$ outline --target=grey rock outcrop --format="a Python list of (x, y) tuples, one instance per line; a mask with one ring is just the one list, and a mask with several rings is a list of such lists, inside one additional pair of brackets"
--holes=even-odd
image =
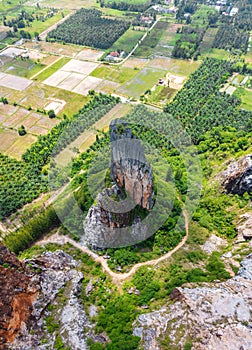
[[(143, 147), (138, 139), (134, 135), (132, 131), (124, 121), (118, 120), (110, 123), (111, 158), (110, 171), (111, 187), (104, 190), (97, 195), (96, 202), (89, 210), (84, 223), (84, 228), (85, 236), (84, 241), (94, 248), (102, 248), (126, 246), (141, 241), (144, 236), (147, 229), (145, 225), (140, 225), (141, 219), (136, 207), (143, 211), (150, 211), (154, 205), (154, 184), (152, 170), (146, 159)], [(133, 242), (136, 237), (140, 238)]]
[(222, 184), (228, 193), (241, 195), (247, 192), (252, 192), (252, 155), (249, 154), (232, 163), (228, 166), (226, 170), (221, 173), (222, 180)]
[(164, 348), (160, 346), (159, 339), (168, 339), (166, 349), (172, 346), (182, 350), (188, 338), (192, 340), (194, 350), (210, 350), (214, 349), (223, 350), (235, 350), (239, 349), (248, 350), (252, 349), (252, 317), (251, 313), (252, 307), (252, 254), (242, 261), (241, 267), (237, 275), (228, 281), (214, 284), (209, 284), (205, 283), (203, 286), (194, 288), (177, 288), (173, 291), (172, 296), (174, 303), (157, 311), (147, 314), (140, 315), (134, 325), (134, 334), (140, 336), (142, 340), (142, 345), (145, 350), (160, 350)]
[(248, 213), (243, 214), (240, 218), (242, 221), (238, 227), (237, 229), (239, 234), (243, 236), (246, 239), (252, 239), (252, 212), (248, 212)]
[[(37, 286), (37, 296), (33, 304), (32, 316), (33, 318), (32, 331), (24, 322), (20, 333), (10, 345), (10, 349), (17, 350), (37, 350), (54, 349), (55, 333), (48, 335), (46, 329), (46, 318), (51, 315), (47, 308), (50, 303), (57, 306), (55, 318), (56, 316), (59, 327), (58, 331), (65, 345), (70, 347), (73, 350), (83, 350), (88, 349), (86, 338), (85, 329), (92, 329), (91, 325), (88, 320), (87, 316), (78, 298), (78, 295), (81, 289), (81, 282), (83, 278), (83, 274), (77, 270), (78, 264), (71, 256), (60, 250), (53, 253), (47, 252), (40, 257), (27, 260), (26, 263), (35, 272), (32, 277), (32, 284)], [(60, 291), (67, 286), (67, 300), (65, 305), (57, 305), (56, 299)], [(47, 340), (42, 344), (41, 339)]]

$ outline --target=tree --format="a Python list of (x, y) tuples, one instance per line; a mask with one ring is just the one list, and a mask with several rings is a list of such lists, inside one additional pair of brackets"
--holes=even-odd
[(48, 114), (49, 118), (55, 118), (56, 116), (55, 111), (54, 113), (54, 109), (53, 111), (52, 109), (48, 111)]
[(18, 134), (21, 136), (23, 136), (27, 133), (24, 126), (22, 124), (18, 129)]

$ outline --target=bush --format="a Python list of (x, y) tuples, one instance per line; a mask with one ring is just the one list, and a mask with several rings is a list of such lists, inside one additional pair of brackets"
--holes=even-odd
[(18, 134), (21, 136), (27, 135), (25, 134), (27, 133), (24, 126), (22, 124), (18, 129)]

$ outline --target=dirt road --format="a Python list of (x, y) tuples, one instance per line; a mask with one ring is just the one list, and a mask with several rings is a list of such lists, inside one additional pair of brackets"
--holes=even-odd
[(183, 210), (183, 214), (185, 219), (185, 226), (186, 234), (181, 241), (175, 248), (159, 258), (144, 262), (135, 264), (128, 273), (117, 273), (111, 270), (108, 265), (107, 260), (70, 238), (66, 236), (59, 235), (58, 232), (50, 237), (40, 241), (35, 244), (41, 245), (45, 245), (49, 243), (56, 243), (62, 245), (68, 243), (79, 249), (84, 253), (88, 254), (95, 261), (101, 264), (103, 269), (111, 278), (114, 284), (118, 286), (119, 290), (121, 290), (123, 282), (130, 278), (140, 267), (148, 265), (149, 266), (155, 266), (161, 262), (169, 258), (185, 244), (188, 238), (189, 230), (189, 221), (188, 216), (186, 210)]

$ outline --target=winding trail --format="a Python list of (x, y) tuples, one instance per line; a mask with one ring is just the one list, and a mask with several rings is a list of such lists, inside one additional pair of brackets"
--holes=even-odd
[(135, 264), (128, 272), (124, 273), (117, 273), (111, 270), (108, 265), (107, 260), (100, 256), (81, 244), (66, 236), (61, 235), (60, 236), (58, 232), (51, 236), (35, 243), (38, 245), (45, 245), (49, 243), (56, 243), (62, 245), (69, 243), (75, 247), (79, 249), (84, 253), (88, 254), (94, 261), (100, 263), (103, 269), (111, 278), (114, 284), (118, 286), (119, 290), (122, 290), (122, 286), (124, 281), (130, 278), (140, 267), (148, 265), (155, 266), (161, 262), (169, 258), (183, 246), (186, 242), (188, 238), (189, 232), (189, 220), (188, 215), (185, 209), (183, 209), (183, 213), (185, 220), (185, 228), (186, 234), (183, 238), (181, 242), (172, 250), (160, 257), (159, 258)]

